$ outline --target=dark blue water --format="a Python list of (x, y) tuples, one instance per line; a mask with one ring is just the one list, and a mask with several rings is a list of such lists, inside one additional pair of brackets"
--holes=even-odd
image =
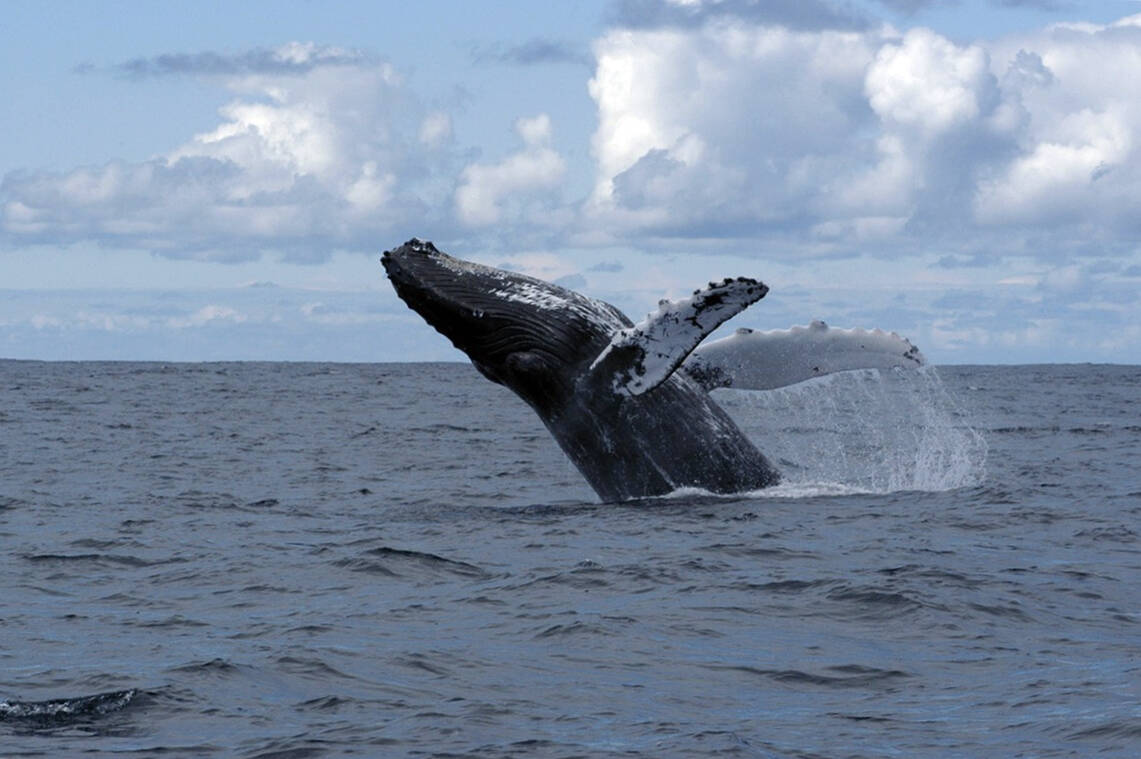
[(73, 756), (870, 757), (1134, 757), (1141, 746), (1141, 367), (949, 367), (922, 375), (849, 374), (770, 393), (718, 392), (717, 398), (783, 469), (787, 483), (772, 492), (720, 499), (696, 494), (603, 507), (523, 403), (463, 365), (0, 363), (0, 756)]

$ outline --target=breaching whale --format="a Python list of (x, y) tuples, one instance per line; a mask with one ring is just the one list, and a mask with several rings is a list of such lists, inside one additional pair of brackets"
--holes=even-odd
[(765, 296), (769, 288), (752, 278), (725, 279), (676, 302), (664, 301), (636, 326), (614, 306), (535, 278), (454, 258), (415, 238), (382, 256), (382, 262), (400, 298), (469, 357), (484, 377), (511, 389), (535, 410), (556, 440), (604, 502), (667, 494), (685, 486), (723, 494), (758, 489), (779, 483), (779, 473), (706, 392), (716, 388), (771, 389), (837, 371), (865, 368), (920, 367), (925, 361), (916, 347), (898, 335), (877, 330), (831, 328), (818, 321), (806, 327), (762, 332), (742, 328), (730, 337), (699, 345), (719, 325)]
[(428, 243), (414, 239), (383, 254), (382, 263), (399, 297), (466, 355), (484, 376), (511, 389), (533, 408), (563, 450), (605, 503), (666, 494), (687, 486), (722, 494), (760, 489), (779, 483), (778, 471), (696, 381), (677, 369), (688, 355), (712, 330), (768, 293), (764, 283), (744, 278), (724, 280), (677, 302), (661, 301), (659, 309), (636, 326), (614, 306), (541, 280), (451, 257)]

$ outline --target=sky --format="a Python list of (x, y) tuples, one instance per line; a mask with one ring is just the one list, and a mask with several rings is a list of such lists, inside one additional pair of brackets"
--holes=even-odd
[(1133, 0), (573, 0), (561, 2), (90, 2), (5, 0), (0, 44), (0, 358), (60, 360), (262, 360), (381, 361), (460, 360), (462, 356), (397, 299), (379, 264), (380, 253), (416, 236), (458, 256), (548, 279), (615, 304), (636, 321), (665, 299), (726, 276), (756, 276), (770, 286), (770, 295), (724, 327), (776, 329), (820, 319), (839, 327), (881, 327), (909, 337), (933, 363), (1141, 362), (1141, 6)]

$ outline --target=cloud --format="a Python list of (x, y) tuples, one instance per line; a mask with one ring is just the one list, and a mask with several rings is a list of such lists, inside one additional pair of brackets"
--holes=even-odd
[(921, 10), (938, 5), (954, 4), (958, 4), (958, 0), (878, 0), (880, 4), (885, 6), (892, 10), (903, 13), (910, 14), (915, 13)]
[[(297, 261), (322, 261), (332, 249), (367, 249), (409, 227), (470, 239), (501, 233), (519, 247), (726, 250), (796, 263), (808, 257), (837, 259), (871, 253), (883, 259), (928, 255), (942, 274), (1003, 257), (1033, 256), (1058, 266), (1071, 256), (1135, 257), (1141, 225), (1134, 207), (1141, 181), (1141, 15), (1108, 24), (1061, 24), (970, 45), (930, 31), (843, 22), (848, 5), (833, 3), (678, 2), (616, 5), (627, 24), (604, 32), (593, 44), (595, 67), (588, 87), (598, 115), (589, 166), (573, 166), (574, 136), (555, 142), (549, 116), (518, 119), (515, 151), (486, 156), (459, 144), (450, 112), (428, 107), (411, 91), (395, 67), (361, 54), (299, 43), (229, 56), (226, 64), (183, 62), (156, 71), (210, 74), (232, 94), (212, 127), (143, 162), (114, 161), (57, 172), (15, 170), (0, 180), (0, 241), (13, 247), (79, 243), (222, 261), (249, 260), (271, 250)], [(576, 186), (583, 170), (594, 172), (586, 197), (566, 197), (563, 184)], [(562, 42), (531, 48), (532, 62), (563, 55)], [(796, 8), (820, 11), (815, 22), (784, 20)], [(543, 240), (518, 233), (539, 230)]]
[[(513, 199), (526, 205), (527, 215), (532, 218), (543, 213), (536, 206), (541, 205), (543, 193), (557, 188), (565, 172), (565, 160), (550, 146), (551, 124), (549, 115), (541, 114), (535, 117), (519, 119), (514, 127), (524, 144), (521, 150), (494, 164), (473, 163), (464, 169), (455, 196), (455, 205), (458, 217), (464, 224), (474, 227), (486, 226), (500, 222), (507, 211), (506, 207)], [(516, 222), (522, 221), (523, 209), (517, 206), (513, 215)]]
[[(600, 116), (592, 145), (597, 164), (595, 189), (583, 212), (597, 240), (762, 240), (785, 256), (854, 254), (873, 246), (885, 255), (901, 255), (933, 242), (962, 258), (1026, 254), (1062, 258), (1096, 245), (1112, 254), (1129, 255), (1141, 226), (1133, 200), (1141, 194), (1141, 15), (1108, 24), (1058, 24), (1035, 32), (972, 44), (957, 43), (927, 29), (803, 29), (710, 12), (694, 24), (611, 30), (596, 42), (597, 68), (589, 86)], [(671, 11), (695, 13), (708, 6), (698, 3)]]
[(949, 255), (938, 258), (937, 266), (947, 269), (978, 268), (987, 266), (989, 263), (988, 259), (982, 255), (976, 255), (969, 258)]
[(581, 290), (587, 287), (588, 283), (587, 279), (581, 273), (576, 273), (561, 277), (552, 281), (559, 286), (573, 290)]
[[(0, 290), (0, 350), (6, 357), (57, 360), (125, 359), (132, 360), (284, 360), (399, 361), (413, 354), (424, 360), (454, 360), (461, 355), (444, 341), (432, 342), (432, 330), (397, 298), (390, 288), (324, 292), (286, 287), (268, 289), (243, 287), (215, 289), (172, 290), (158, 293), (142, 290)], [(386, 339), (377, 341), (378, 326), (397, 324), (399, 329), (385, 329)]]
[(249, 319), (247, 315), (231, 307), (215, 304), (207, 304), (189, 315), (172, 317), (167, 320), (167, 326), (177, 329), (192, 328), (198, 328), (210, 325), (225, 324), (240, 324)]
[(977, 46), (961, 47), (927, 29), (920, 28), (908, 32), (899, 43), (887, 43), (880, 48), (865, 78), (865, 88), (871, 108), (892, 131), (919, 131), (925, 138), (980, 119), (986, 108), (985, 101), (994, 99), (994, 78), (989, 71), (986, 53)]
[(535, 38), (516, 45), (497, 44), (472, 50), (472, 58), (476, 63), (485, 64), (489, 63), (524, 66), (555, 64), (568, 64), (590, 66), (593, 62), (588, 52), (576, 44), (564, 41), (544, 38)]
[(441, 111), (436, 111), (428, 114), (422, 121), (418, 133), (420, 142), (426, 146), (435, 147), (443, 145), (450, 141), (453, 136), (453, 124), (450, 115)]
[[(949, 5), (960, 5), (962, 0), (877, 0), (880, 4), (900, 13), (913, 14), (925, 9)], [(999, 7), (1015, 8), (1024, 7), (1048, 11), (1054, 11), (1075, 8), (1075, 3), (1058, 0), (989, 0), (990, 4)]]
[(588, 271), (607, 273), (619, 273), (623, 271), (625, 267), (620, 261), (604, 261), (589, 267)]
[[(113, 65), (108, 70), (117, 75), (137, 79), (155, 77), (188, 75), (199, 76), (232, 76), (258, 74), (278, 76), (303, 74), (320, 67), (369, 65), (377, 61), (366, 52), (338, 47), (317, 45), (311, 42), (291, 42), (276, 48), (259, 48), (235, 54), (212, 52), (164, 54), (147, 58), (137, 58)], [(92, 64), (84, 64), (75, 69), (80, 73), (97, 73), (103, 70)]]
[[(1126, 239), (1141, 230), (1135, 202), (1141, 183), (1141, 82), (1135, 74), (1141, 70), (1141, 14), (1107, 25), (1055, 25), (1035, 34), (998, 42), (994, 56), (1007, 65), (1002, 82), (1021, 118), (1017, 128), (1019, 149), (1016, 155), (980, 179), (974, 201), (975, 216), (981, 224), (996, 227), (1022, 226), (1026, 227), (1081, 230), (1109, 241)], [(1105, 71), (1119, 72), (1118, 76), (1106, 77)]]
[(1014, 8), (1026, 7), (1035, 8), (1042, 10), (1051, 11), (1073, 8), (1074, 4), (1070, 2), (1063, 2), (1060, 0), (991, 0), (991, 4), (1003, 7)]
[(854, 10), (849, 4), (824, 0), (619, 0), (612, 5), (611, 20), (616, 26), (632, 29), (675, 27), (680, 28), (699, 28), (710, 20), (727, 19), (741, 22), (780, 25), (793, 29), (865, 29), (871, 25), (870, 19)]
[(1057, 294), (1065, 294), (1080, 291), (1084, 292), (1088, 290), (1090, 283), (1089, 275), (1081, 265), (1067, 265), (1051, 269), (1042, 276), (1038, 284), (1038, 289), (1047, 292)]
[(449, 216), (431, 209), (445, 207), (453, 186), (454, 169), (450, 164), (451, 121), (447, 113), (423, 109), (392, 66), (292, 42), (274, 52), (288, 73), (266, 73), (248, 61), (262, 61), (266, 54), (239, 56), (241, 74), (224, 80), (234, 99), (219, 110), (220, 123), (160, 156), (137, 163), (118, 161), (61, 172), (23, 171), (8, 173), (0, 184), (0, 229), (3, 237), (17, 244), (93, 241), (110, 247), (144, 249), (168, 256), (228, 261), (256, 258), (271, 249), (299, 261), (323, 261), (334, 248), (374, 248), (377, 237), (412, 218), (427, 223)]
[(862, 93), (864, 73), (876, 54), (875, 38), (858, 32), (797, 32), (784, 27), (717, 21), (696, 29), (619, 30), (608, 33), (596, 45), (597, 68), (589, 89), (599, 108), (599, 127), (592, 140), (599, 175), (587, 212), (613, 231), (649, 230), (662, 235), (753, 234), (803, 225), (812, 216), (833, 176), (848, 172), (854, 156), (869, 153), (869, 147), (850, 140), (865, 131), (874, 116)]

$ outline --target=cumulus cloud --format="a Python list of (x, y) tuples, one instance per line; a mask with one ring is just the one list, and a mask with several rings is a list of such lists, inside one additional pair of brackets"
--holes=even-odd
[[(323, 260), (334, 247), (373, 247), (378, 234), (409, 218), (431, 220), (453, 184), (446, 174), (451, 123), (447, 113), (424, 111), (391, 65), (296, 43), (266, 53), (240, 57), (221, 69), (239, 74), (224, 79), (235, 98), (219, 110), (220, 124), (160, 156), (138, 163), (118, 161), (61, 172), (18, 171), (6, 175), (0, 185), (0, 227), (7, 238), (24, 243), (66, 243), (92, 240), (108, 246), (146, 249), (170, 256), (233, 260), (255, 258), (264, 250), (279, 250), (298, 260)], [(272, 66), (254, 65), (265, 58), (278, 62)]]
[(476, 163), (465, 167), (455, 194), (456, 211), (462, 222), (472, 227), (486, 226), (500, 222), (508, 211), (508, 206), (514, 206), (514, 221), (523, 222), (523, 210), (533, 220), (538, 216), (547, 215), (541, 209), (544, 193), (557, 188), (565, 172), (565, 160), (550, 146), (551, 124), (549, 115), (541, 114), (535, 117), (519, 119), (514, 126), (523, 143), (522, 149), (497, 163)]
[(593, 143), (601, 172), (591, 209), (619, 224), (673, 234), (739, 236), (743, 231), (777, 233), (798, 229), (820, 239), (881, 239), (898, 233), (922, 208), (924, 191), (939, 183), (939, 198), (957, 193), (955, 174), (935, 169), (954, 168), (971, 149), (993, 151), (1003, 138), (987, 125), (1001, 101), (983, 49), (959, 46), (927, 30), (915, 29), (901, 38), (883, 32), (798, 32), (779, 26), (715, 23), (696, 30), (615, 31), (599, 42), (599, 66), (590, 88), (599, 106), (600, 124)]
[(609, 33), (596, 44), (597, 68), (589, 88), (599, 110), (599, 126), (592, 143), (600, 174), (587, 211), (618, 229), (650, 229), (663, 234), (715, 234), (716, 227), (737, 234), (744, 228), (778, 228), (801, 224), (820, 198), (821, 188), (871, 146), (851, 142), (874, 117), (862, 93), (864, 73), (876, 53), (875, 39), (857, 32), (799, 32), (780, 26), (717, 22), (695, 29), (616, 30)]
[(1003, 82), (1021, 112), (1018, 153), (979, 182), (975, 199), (975, 212), (980, 223), (992, 226), (1081, 227), (1120, 238), (1139, 230), (1135, 199), (1141, 189), (1141, 76), (1141, 14), (1107, 25), (1059, 24), (1033, 35), (1002, 41), (995, 46), (995, 58), (1007, 67)]
[(613, 29), (596, 42), (597, 67), (589, 89), (598, 106), (599, 124), (593, 138), (598, 180), (584, 212), (595, 228), (629, 238), (750, 238), (791, 243), (785, 250), (794, 257), (809, 251), (856, 251), (874, 244), (886, 249), (935, 240), (969, 258), (984, 252), (1064, 256), (1096, 237), (1099, 244), (1125, 252), (1139, 227), (1134, 200), (1141, 192), (1141, 156), (1137, 149), (1141, 108), (1141, 15), (1107, 25), (1061, 24), (1015, 37), (963, 45), (927, 29), (797, 29), (740, 14), (713, 14), (723, 3), (672, 3), (670, 13), (700, 15), (694, 23)]
[(962, 48), (926, 28), (911, 30), (899, 43), (887, 43), (881, 47), (865, 78), (865, 90), (872, 108), (884, 123), (895, 129), (920, 131), (925, 136), (945, 132), (959, 125), (976, 121), (985, 110), (984, 102), (994, 88), (994, 77), (989, 73), (986, 53), (977, 46)]
[[(132, 67), (141, 76), (208, 75), (232, 93), (213, 127), (144, 162), (115, 161), (59, 172), (15, 171), (0, 181), (0, 240), (14, 244), (90, 242), (184, 257), (240, 261), (274, 249), (298, 260), (320, 260), (334, 248), (373, 249), (378, 238), (412, 225), (468, 235), (544, 229), (543, 246), (623, 244), (652, 247), (682, 240), (712, 247), (727, 239), (795, 261), (807, 255), (905, 255), (923, 248), (949, 268), (999, 255), (1062, 257), (1094, 247), (1103, 255), (1132, 256), (1141, 227), (1134, 200), (1141, 195), (1141, 14), (1110, 24), (1060, 24), (995, 40), (963, 43), (923, 28), (900, 31), (853, 16), (847, 3), (726, 0), (628, 1), (613, 6), (618, 26), (603, 33), (593, 46), (594, 72), (587, 85), (599, 118), (590, 142), (594, 183), (585, 198), (566, 198), (562, 188), (581, 179), (554, 142), (552, 120), (544, 114), (516, 121), (517, 151), (483, 156), (458, 144), (451, 113), (423, 106), (394, 67), (362, 53), (302, 43), (244, 53), (145, 59)], [(565, 60), (572, 49), (560, 41), (536, 40), (487, 52), (501, 62), (535, 63)], [(900, 9), (924, 4), (892, 1)]]

